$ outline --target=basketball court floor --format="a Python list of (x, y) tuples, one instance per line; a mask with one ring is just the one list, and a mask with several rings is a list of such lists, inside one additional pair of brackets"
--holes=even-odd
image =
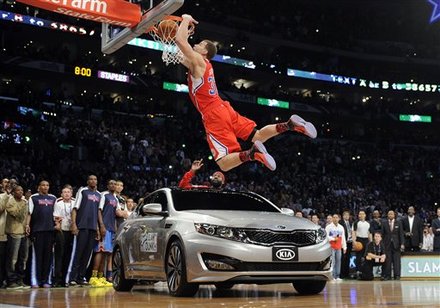
[(339, 282), (329, 282), (323, 292), (317, 295), (309, 296), (299, 296), (290, 284), (260, 285), (236, 285), (233, 289), (225, 291), (217, 291), (214, 286), (202, 286), (197, 294), (191, 298), (178, 298), (170, 296), (165, 283), (157, 283), (151, 286), (137, 286), (130, 292), (124, 293), (115, 291), (111, 288), (97, 288), (85, 287), (52, 289), (0, 290), (0, 308), (21, 307), (65, 307), (69, 308), (90, 307), (122, 307), (126, 308), (145, 307), (161, 308), (200, 307), (218, 308), (231, 307), (241, 307), (245, 308), (260, 307), (274, 308), (279, 307), (373, 307), (440, 307), (440, 280), (420, 281), (364, 281), (348, 280)]

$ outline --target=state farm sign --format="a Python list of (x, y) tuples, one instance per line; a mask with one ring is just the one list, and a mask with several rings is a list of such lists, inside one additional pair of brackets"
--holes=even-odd
[(86, 19), (102, 23), (106, 23), (122, 27), (132, 27), (138, 24), (141, 18), (141, 9), (139, 5), (134, 4), (121, 0), (16, 0), (19, 2), (36, 7), (55, 12), (78, 18)]

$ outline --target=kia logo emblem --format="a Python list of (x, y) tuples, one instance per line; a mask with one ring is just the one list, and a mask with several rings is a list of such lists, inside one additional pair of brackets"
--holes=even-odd
[(295, 253), (293, 250), (286, 248), (285, 248), (278, 250), (276, 253), (277, 258), (281, 260), (286, 261), (291, 260), (295, 258)]

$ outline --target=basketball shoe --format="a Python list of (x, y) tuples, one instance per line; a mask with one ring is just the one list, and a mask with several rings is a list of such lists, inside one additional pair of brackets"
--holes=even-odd
[(295, 131), (303, 134), (313, 139), (317, 137), (317, 132), (315, 126), (310, 122), (305, 121), (304, 119), (297, 115), (292, 115), (288, 121), (287, 124), (289, 128), (291, 131)]
[(274, 159), (267, 151), (265, 147), (261, 141), (257, 140), (258, 141), (255, 141), (250, 151), (249, 155), (251, 160), (255, 160), (259, 161), (264, 164), (264, 165), (273, 172), (276, 168), (276, 163)]

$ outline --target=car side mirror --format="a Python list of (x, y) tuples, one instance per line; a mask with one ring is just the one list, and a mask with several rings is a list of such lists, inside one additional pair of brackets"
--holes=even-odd
[(281, 213), (286, 214), (284, 215), (294, 216), (294, 211), (292, 209), (288, 208), (281, 208)]
[(166, 211), (162, 211), (162, 205), (159, 203), (150, 203), (142, 206), (142, 211), (141, 209), (142, 215), (153, 215), (168, 216), (168, 212)]

